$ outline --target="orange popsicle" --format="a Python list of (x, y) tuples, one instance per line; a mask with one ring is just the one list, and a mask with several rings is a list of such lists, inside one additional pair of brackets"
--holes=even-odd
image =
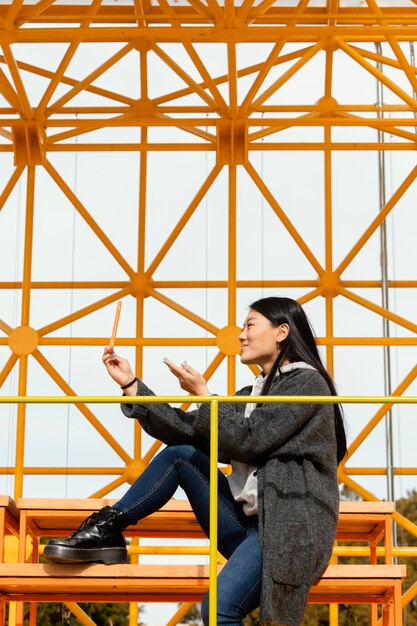
[(117, 305), (115, 317), (111, 337), (109, 342), (108, 347), (109, 352), (112, 352), (114, 348), (116, 337), (118, 326), (120, 315), (122, 305), (122, 301), (119, 301)]

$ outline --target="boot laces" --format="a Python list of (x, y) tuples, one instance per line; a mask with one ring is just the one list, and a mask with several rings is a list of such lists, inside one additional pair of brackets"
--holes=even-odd
[(104, 514), (104, 516), (102, 511), (98, 511), (93, 513), (84, 520), (83, 521), (79, 527), (72, 533), (71, 537), (75, 536), (81, 531), (88, 527), (93, 525), (102, 518), (105, 517), (112, 517), (107, 514)]

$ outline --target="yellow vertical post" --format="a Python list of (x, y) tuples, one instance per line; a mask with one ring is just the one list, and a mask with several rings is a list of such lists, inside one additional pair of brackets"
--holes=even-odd
[(210, 556), (209, 567), (209, 626), (216, 626), (217, 622), (217, 542), (218, 530), (217, 526), (218, 472), (217, 466), (218, 460), (218, 400), (212, 400), (210, 404), (210, 477), (210, 548), (209, 552)]
[[(34, 199), (35, 171), (35, 166), (28, 166), (26, 209), (24, 263), (23, 270), (22, 301), (22, 307), (21, 322), (22, 326), (29, 326), (30, 314), (31, 279), (32, 261), (33, 237)], [(25, 424), (26, 406), (22, 404), (18, 406), (17, 415), (15, 479), (14, 498), (22, 497), (23, 487), (24, 455)], [(18, 386), (19, 390), (19, 395), (25, 395), (27, 384), (27, 365), (28, 358), (27, 354), (22, 353), (20, 357), (19, 380)]]
[[(228, 231), (228, 326), (236, 326), (236, 275), (237, 271), (236, 218), (236, 165), (229, 165), (229, 193), (228, 202), (229, 208)], [(228, 355), (228, 379), (227, 384), (228, 394), (231, 395), (235, 392), (236, 380), (236, 359), (235, 355)]]

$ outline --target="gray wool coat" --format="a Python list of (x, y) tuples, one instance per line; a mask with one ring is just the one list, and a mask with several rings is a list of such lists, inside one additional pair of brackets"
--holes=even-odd
[[(324, 571), (330, 558), (337, 525), (339, 497), (337, 473), (335, 424), (333, 404), (264, 404), (254, 409), (249, 418), (244, 417), (245, 403), (219, 404), (219, 459), (227, 463), (231, 459), (257, 465), (259, 533), (263, 556), (262, 588), (260, 606), (261, 623), (271, 626), (299, 626), (303, 618), (309, 589)], [(208, 452), (210, 427), (210, 404), (202, 404), (198, 410), (187, 412), (162, 404), (122, 404), (122, 411), (126, 416), (136, 418), (148, 434), (168, 444), (181, 444), (190, 443)], [(269, 395), (331, 395), (326, 382), (316, 370), (297, 369), (276, 377)], [(141, 396), (155, 394), (139, 379), (137, 394)], [(251, 387), (244, 387), (235, 395), (250, 395)]]

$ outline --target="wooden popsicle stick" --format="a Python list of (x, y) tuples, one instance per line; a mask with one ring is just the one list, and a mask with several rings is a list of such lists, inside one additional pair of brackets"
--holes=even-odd
[(110, 340), (108, 346), (108, 350), (109, 352), (113, 351), (115, 343), (118, 326), (120, 315), (122, 305), (122, 301), (119, 301), (117, 305), (113, 328)]

